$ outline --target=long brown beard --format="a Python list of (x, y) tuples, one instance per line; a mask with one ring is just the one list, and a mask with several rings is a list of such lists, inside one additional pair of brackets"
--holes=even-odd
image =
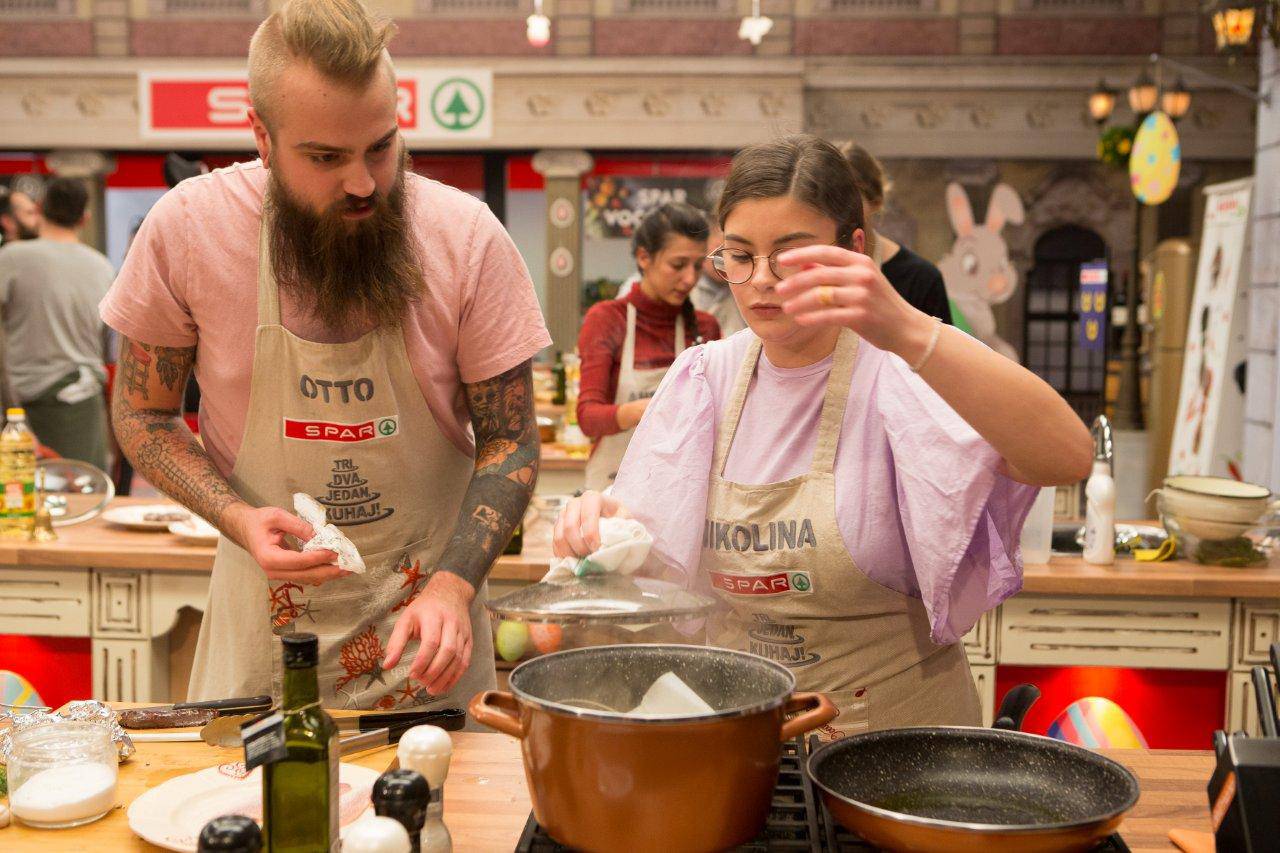
[(399, 326), (408, 307), (421, 296), (424, 284), (421, 264), (410, 231), (405, 198), (405, 169), (403, 165), (390, 192), (368, 198), (374, 209), (371, 216), (351, 222), (341, 216), (357, 200), (349, 196), (318, 215), (294, 199), (274, 169), (270, 171), (268, 236), (273, 272), (282, 290), (292, 293), (311, 316), (332, 330)]

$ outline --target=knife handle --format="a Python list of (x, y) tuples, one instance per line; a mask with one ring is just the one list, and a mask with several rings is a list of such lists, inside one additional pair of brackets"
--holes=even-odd
[(378, 728), (387, 727), (406, 729), (418, 725), (433, 725), (448, 731), (456, 731), (462, 729), (466, 721), (466, 711), (456, 708), (448, 708), (437, 711), (428, 711), (420, 713), (407, 712), (376, 713), (362, 714), (357, 717), (357, 726), (360, 731), (367, 731)]
[(252, 697), (241, 697), (224, 699), (177, 703), (172, 706), (174, 710), (192, 709), (229, 710), (249, 710), (257, 708), (269, 708), (273, 703), (272, 697), (268, 695), (261, 695)]

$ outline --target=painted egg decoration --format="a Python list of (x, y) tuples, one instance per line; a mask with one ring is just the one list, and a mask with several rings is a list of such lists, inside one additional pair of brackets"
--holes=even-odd
[(1161, 111), (1154, 111), (1144, 120), (1136, 134), (1129, 161), (1131, 188), (1136, 198), (1145, 205), (1157, 205), (1168, 199), (1176, 186), (1180, 170), (1181, 152), (1177, 130), (1168, 115)]

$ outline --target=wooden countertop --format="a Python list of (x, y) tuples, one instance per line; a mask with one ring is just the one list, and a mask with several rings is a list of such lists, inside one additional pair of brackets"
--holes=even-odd
[[(1054, 556), (1048, 564), (1024, 566), (1024, 592), (1044, 594), (1226, 598), (1280, 598), (1280, 568), (1241, 569), (1198, 565), (1188, 561), (1142, 563), (1120, 557), (1112, 567), (1087, 564), (1077, 556)], [(98, 519), (58, 530), (59, 541), (46, 544), (0, 540), (0, 566), (108, 568), (191, 571), (209, 571), (213, 565), (214, 547), (187, 545), (172, 534), (128, 531)], [(541, 519), (531, 519), (524, 532), (523, 554), (500, 557), (489, 577), (496, 580), (533, 582), (540, 579), (549, 569), (551, 524)], [(156, 502), (135, 498), (118, 498), (117, 504)]]
[[(454, 753), (446, 785), (445, 817), (456, 851), (513, 851), (530, 809), (518, 742), (501, 734), (453, 732)], [(118, 807), (103, 819), (88, 826), (65, 830), (33, 830), (16, 823), (0, 831), (0, 849), (46, 853), (82, 853), (86, 850), (153, 851), (160, 849), (134, 836), (127, 824), (126, 807), (145, 790), (178, 775), (240, 758), (241, 751), (219, 749), (200, 743), (139, 743), (137, 755), (120, 768)], [(1204, 787), (1213, 767), (1211, 752), (1182, 751), (1105, 750), (1106, 754), (1128, 766), (1139, 778), (1143, 794), (1121, 829), (1122, 837), (1133, 851), (1166, 851), (1175, 849), (1165, 835), (1171, 827), (1207, 831), (1210, 826)], [(390, 748), (364, 754), (352, 762), (380, 771), (390, 763), (394, 753)]]

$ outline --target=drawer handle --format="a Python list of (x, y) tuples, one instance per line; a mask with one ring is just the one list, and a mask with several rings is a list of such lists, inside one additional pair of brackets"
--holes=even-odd
[(1203, 615), (1196, 611), (1158, 611), (1154, 612), (1126, 610), (1109, 610), (1086, 608), (1034, 608), (1029, 612), (1034, 615), (1064, 617), (1088, 617), (1153, 618), (1168, 619), (1175, 618), (1198, 619)]
[(1012, 625), (1009, 630), (1023, 632), (1047, 634), (1061, 634), (1069, 632), (1096, 634), (1142, 634), (1166, 636), (1221, 637), (1224, 632), (1204, 629), (1144, 628), (1129, 627), (1123, 628), (1117, 628), (1101, 626), (1091, 626), (1086, 628), (1072, 627), (1068, 628), (1048, 626), (1030, 626)]
[(29, 619), (48, 619), (57, 621), (63, 618), (61, 615), (55, 614), (33, 613), (6, 613), (0, 612), (0, 618)]
[(1169, 646), (1143, 646), (1121, 645), (1032, 643), (1030, 649), (1037, 651), (1087, 651), (1114, 652), (1175, 653), (1191, 655), (1197, 654), (1201, 651), (1196, 648)]
[(58, 596), (49, 596), (45, 597), (33, 596), (22, 596), (6, 595), (0, 597), (0, 602), (13, 603), (39, 603), (62, 602), (70, 602), (78, 604), (84, 600), (80, 597)]

